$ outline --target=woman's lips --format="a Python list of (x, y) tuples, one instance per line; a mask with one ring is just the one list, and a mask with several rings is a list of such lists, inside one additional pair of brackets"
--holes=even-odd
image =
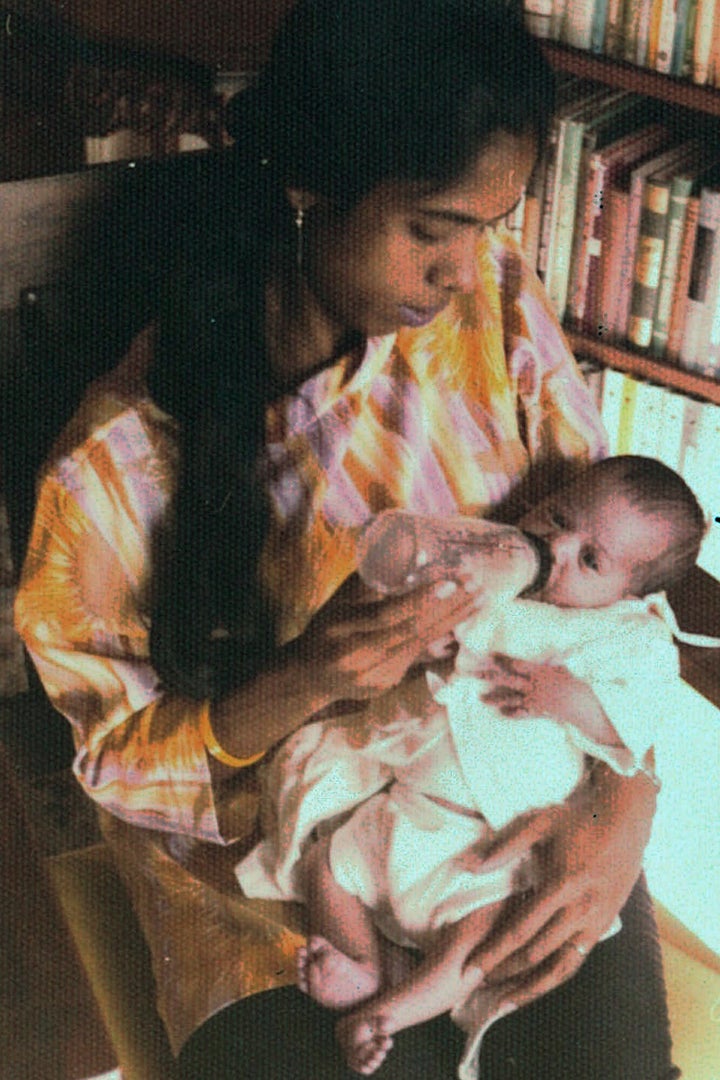
[(428, 324), (442, 311), (445, 305), (433, 308), (419, 308), (401, 304), (398, 308), (402, 324), (413, 327), (420, 327)]

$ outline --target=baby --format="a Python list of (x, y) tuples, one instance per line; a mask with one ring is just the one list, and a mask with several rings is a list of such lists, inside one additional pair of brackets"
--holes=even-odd
[[(490, 929), (503, 900), (533, 884), (533, 866), (528, 858), (486, 873), (481, 858), (495, 831), (526, 810), (562, 802), (583, 777), (589, 755), (628, 775), (644, 768), (666, 705), (668, 684), (678, 676), (675, 620), (662, 592), (694, 565), (706, 526), (694, 494), (676, 473), (653, 459), (626, 456), (590, 465), (579, 477), (526, 514), (519, 527), (545, 541), (552, 559), (547, 580), (531, 598), (489, 600), (455, 630), (459, 651), (447, 682), (432, 670), (372, 703), (372, 718), (342, 718), (308, 724), (284, 743), (267, 769), (265, 839), (238, 867), (238, 878), (246, 894), (306, 901), (311, 934), (299, 957), (299, 985), (321, 1004), (344, 1011), (336, 1030), (350, 1067), (365, 1076), (375, 1071), (390, 1051), (393, 1033), (447, 1011), (469, 1035), (458, 1076), (476, 1077), (480, 1039), (490, 1023), (505, 1013), (502, 991), (479, 989), (480, 976), (465, 960)], [(420, 962), (399, 972), (397, 945), (420, 950)]]

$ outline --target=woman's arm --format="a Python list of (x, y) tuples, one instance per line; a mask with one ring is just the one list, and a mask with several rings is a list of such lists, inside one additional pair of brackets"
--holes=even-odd
[[(253, 787), (252, 770), (227, 769), (207, 754), (201, 721), (208, 705), (163, 690), (149, 662), (148, 622), (143, 601), (153, 524), (164, 509), (157, 481), (158, 467), (141, 426), (127, 417), (116, 441), (124, 453), (114, 456), (111, 437), (64, 462), (43, 480), (16, 609), (16, 623), (53, 704), (72, 722), (77, 750), (74, 770), (89, 795), (112, 813), (132, 823), (220, 842), (236, 838), (248, 824), (236, 812), (238, 783)], [(351, 582), (316, 618), (302, 637), (279, 653), (274, 668), (215, 705), (210, 721), (219, 744), (236, 758), (250, 757), (268, 748), (334, 700), (367, 698), (399, 681), (426, 644), (447, 631), (472, 605), (472, 596), (459, 587), (442, 599), (431, 588), (391, 602), (376, 603)], [(128, 443), (139, 457), (128, 462)], [(224, 802), (234, 803), (231, 815)]]
[(488, 985), (506, 984), (507, 1000), (519, 1006), (541, 996), (573, 975), (586, 955), (611, 926), (639, 877), (644, 849), (649, 839), (657, 794), (656, 784), (643, 772), (629, 778), (617, 775), (605, 763), (597, 762), (589, 779), (576, 789), (565, 804), (525, 815), (500, 834), (481, 866), (488, 871), (521, 854), (532, 850), (539, 862), (542, 884), (531, 892), (507, 902), (505, 918), (498, 921), (490, 935), (474, 951), (468, 963), (480, 968)]

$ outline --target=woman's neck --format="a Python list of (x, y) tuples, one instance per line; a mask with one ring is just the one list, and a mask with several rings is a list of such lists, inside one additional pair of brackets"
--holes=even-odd
[(297, 385), (314, 372), (330, 365), (342, 356), (358, 348), (363, 340), (361, 335), (352, 331), (334, 319), (322, 306), (302, 275), (293, 268), (288, 271), (278, 271), (269, 278), (265, 295), (265, 338), (268, 360), (274, 378), (280, 386)]

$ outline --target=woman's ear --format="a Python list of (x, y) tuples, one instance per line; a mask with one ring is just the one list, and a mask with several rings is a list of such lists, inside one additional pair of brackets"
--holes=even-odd
[(320, 197), (304, 189), (290, 187), (286, 189), (286, 196), (292, 208), (297, 212), (305, 213), (312, 207), (317, 205), (321, 201)]

